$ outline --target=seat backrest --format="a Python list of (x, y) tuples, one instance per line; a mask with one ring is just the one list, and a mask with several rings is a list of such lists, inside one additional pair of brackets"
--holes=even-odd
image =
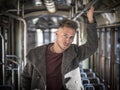
[(86, 73), (88, 78), (95, 78), (96, 76), (94, 72), (90, 72)]
[(89, 78), (91, 84), (99, 84), (100, 83), (100, 79), (97, 77), (93, 78)]
[(102, 83), (98, 83), (100, 84), (93, 84), (93, 85), (95, 88), (95, 90), (105, 90), (105, 85)]
[(91, 84), (85, 84), (84, 86), (84, 90), (95, 90), (94, 86)]
[(87, 78), (87, 74), (83, 72), (81, 74), (80, 72), (81, 78)]
[(83, 72), (88, 73), (88, 72), (92, 72), (92, 69), (83, 69)]
[(0, 90), (13, 90), (13, 87), (9, 85), (0, 85)]
[(82, 83), (83, 85), (86, 84), (90, 84), (90, 83), (89, 79), (85, 78), (87, 79), (82, 79)]

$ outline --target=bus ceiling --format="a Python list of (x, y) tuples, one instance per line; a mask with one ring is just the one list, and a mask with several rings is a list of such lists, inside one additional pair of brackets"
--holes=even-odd
[[(58, 12), (56, 11), (70, 11), (72, 12), (71, 19), (75, 19), (79, 17), (85, 13), (86, 13), (86, 12), (90, 7), (91, 6), (93, 5), (95, 8), (95, 12), (94, 10), (96, 20), (97, 20), (98, 25), (109, 24), (117, 23), (120, 22), (120, 16), (119, 18), (120, 10), (119, 12), (120, 6), (120, 0), (0, 0), (0, 15), (2, 15), (2, 13), (9, 13), (19, 16), (24, 17), (24, 15), (28, 14), (28, 13), (44, 11), (49, 11), (47, 12), (54, 14)], [(106, 20), (104, 22), (104, 19), (108, 19)]]

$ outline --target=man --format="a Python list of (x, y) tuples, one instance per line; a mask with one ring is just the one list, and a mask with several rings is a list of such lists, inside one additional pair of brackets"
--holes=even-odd
[(27, 56), (28, 62), (25, 68), (24, 69), (22, 76), (22, 86), (24, 89), (25, 90), (83, 90), (83, 87), (81, 81), (79, 69), (79, 62), (87, 58), (95, 52), (97, 48), (97, 39), (96, 26), (93, 22), (93, 13), (94, 9), (92, 6), (87, 13), (87, 15), (89, 23), (87, 29), (87, 33), (88, 33), (87, 37), (87, 41), (85, 45), (79, 46), (72, 44), (76, 31), (77, 27), (77, 23), (71, 20), (68, 20), (66, 19), (61, 22), (56, 33), (56, 38), (55, 42), (50, 44), (41, 46), (31, 50), (28, 54)]

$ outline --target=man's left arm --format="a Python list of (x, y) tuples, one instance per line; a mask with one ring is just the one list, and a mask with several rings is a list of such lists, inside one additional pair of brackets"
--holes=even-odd
[(79, 54), (78, 52), (80, 60), (85, 60), (83, 59), (87, 58), (93, 54), (95, 54), (93, 53), (97, 50), (98, 44), (97, 30), (96, 26), (97, 28), (96, 22), (95, 24), (93, 20), (93, 16), (94, 8), (92, 7), (88, 10), (87, 15), (88, 20), (87, 31), (87, 42), (83, 45), (78, 47), (80, 48), (78, 50)]

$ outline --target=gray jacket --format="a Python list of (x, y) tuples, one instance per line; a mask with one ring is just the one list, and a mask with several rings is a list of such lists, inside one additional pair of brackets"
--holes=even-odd
[[(87, 58), (93, 54), (96, 50), (98, 45), (97, 32), (96, 28), (96, 24), (88, 24), (87, 33), (87, 41), (84, 45), (78, 46), (73, 44), (63, 53), (62, 64), (62, 78), (63, 84), (66, 89), (67, 90), (82, 90), (82, 85), (81, 81), (80, 74), (78, 66), (78, 63), (86, 58)], [(30, 51), (27, 56), (28, 61), (26, 66), (25, 66), (24, 70), (22, 74), (22, 86), (24, 89), (25, 90), (46, 90), (46, 72), (45, 55), (46, 49), (48, 45), (45, 45), (38, 47), (31, 50)]]

